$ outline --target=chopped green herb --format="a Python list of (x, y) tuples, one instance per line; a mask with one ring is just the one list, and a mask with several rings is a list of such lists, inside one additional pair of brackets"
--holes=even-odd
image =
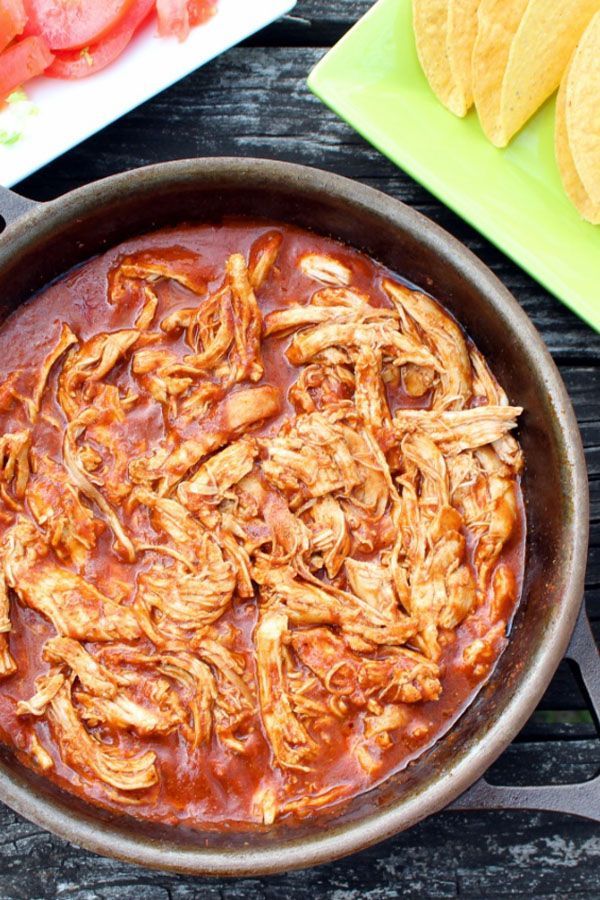
[(38, 107), (28, 99), (24, 89), (17, 89), (8, 96), (6, 108), (0, 112), (0, 146), (9, 147), (15, 144), (22, 138), (25, 131), (27, 120), (38, 113)]
[(14, 131), (10, 132), (6, 130), (0, 130), (0, 145), (6, 146), (10, 146), (16, 143), (22, 137), (22, 133)]
[(7, 103), (12, 104), (17, 103), (23, 101), (27, 101), (27, 96), (23, 88), (18, 88), (10, 94), (7, 98)]

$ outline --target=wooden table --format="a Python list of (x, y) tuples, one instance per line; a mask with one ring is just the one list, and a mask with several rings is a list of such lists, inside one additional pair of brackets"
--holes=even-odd
[[(516, 296), (542, 334), (560, 368), (575, 405), (586, 448), (591, 481), (592, 519), (587, 601), (597, 637), (600, 633), (600, 338), (490, 244), (373, 149), (307, 91), (305, 80), (310, 68), (370, 5), (370, 0), (300, 0), (293, 14), (184, 80), (39, 172), (17, 188), (34, 199), (49, 199), (86, 182), (144, 164), (191, 156), (242, 155), (283, 159), (316, 166), (361, 180), (409, 203), (453, 233), (490, 266)], [(370, 850), (331, 865), (283, 876), (228, 882), (164, 875), (101, 858), (62, 842), (0, 806), (0, 898), (80, 898), (84, 900), (158, 900), (260, 898), (331, 898), (335, 900), (381, 900), (396, 897), (600, 897), (600, 829), (590, 822), (563, 815), (516, 812), (443, 813)], [(563, 663), (534, 716), (491, 772), (498, 783), (521, 784), (579, 781), (591, 777), (600, 763), (600, 744), (583, 696), (569, 667)]]

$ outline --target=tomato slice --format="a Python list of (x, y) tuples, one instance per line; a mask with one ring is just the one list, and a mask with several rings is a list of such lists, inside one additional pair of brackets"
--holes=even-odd
[(84, 50), (77, 50), (57, 51), (54, 60), (45, 73), (47, 76), (65, 79), (77, 79), (85, 77), (99, 71), (108, 65), (119, 56), (130, 42), (135, 32), (149, 15), (154, 8), (155, 0), (133, 0), (131, 5), (119, 23), (99, 42), (88, 47)]
[(160, 36), (176, 36), (180, 41), (184, 41), (190, 33), (190, 20), (187, 0), (157, 0), (156, 5), (158, 20), (158, 31)]
[(217, 4), (216, 0), (156, 0), (156, 4), (158, 20), (158, 30), (160, 36), (176, 36), (183, 42), (189, 34), (191, 28), (208, 20), (215, 13)]
[(22, 0), (0, 0), (0, 53), (17, 36), (21, 34), (26, 24), (27, 18)]
[(194, 27), (207, 21), (215, 14), (217, 8), (217, 4), (216, 0), (188, 0), (188, 8), (190, 25)]
[(83, 48), (97, 42), (120, 22), (131, 4), (131, 0), (25, 0), (25, 7), (28, 17), (25, 33), (43, 36), (52, 50), (72, 49)]
[(42, 73), (54, 59), (43, 37), (33, 36), (19, 41), (6, 49), (0, 54), (0, 99), (4, 99), (14, 90), (30, 79)]

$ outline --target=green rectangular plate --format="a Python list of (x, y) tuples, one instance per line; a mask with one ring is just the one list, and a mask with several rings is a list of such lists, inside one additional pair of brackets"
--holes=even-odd
[(456, 118), (442, 106), (431, 91), (419, 66), (414, 43), (410, 0), (380, 0), (323, 59), (310, 74), (308, 84), (312, 91), (370, 142), (487, 237), (594, 328), (600, 332), (600, 227), (584, 223), (563, 192), (553, 150), (554, 98), (550, 99), (505, 150), (497, 149), (487, 141), (472, 110), (465, 119)]

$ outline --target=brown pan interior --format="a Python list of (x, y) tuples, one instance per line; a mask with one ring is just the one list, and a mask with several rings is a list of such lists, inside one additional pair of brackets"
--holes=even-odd
[(409, 826), (443, 806), (468, 787), (503, 750), (533, 710), (565, 650), (581, 600), (587, 540), (587, 488), (581, 443), (570, 403), (557, 372), (537, 332), (502, 285), (464, 247), (421, 216), (389, 197), (327, 173), (266, 161), (209, 159), (161, 165), (105, 180), (33, 210), (0, 236), (0, 315), (4, 318), (16, 305), (68, 269), (128, 237), (186, 221), (216, 221), (224, 215), (245, 215), (290, 222), (350, 243), (433, 294), (455, 314), (487, 358), (513, 403), (524, 406), (520, 435), (527, 462), (524, 484), (528, 521), (528, 544), (524, 596), (508, 646), (489, 682), (449, 734), (410, 767), (346, 806), (341, 813), (325, 813), (296, 826), (282, 825), (245, 834), (189, 832), (179, 829), (146, 826), (130, 818), (108, 815), (62, 793), (21, 766), (6, 751), (0, 760), (0, 798), (29, 818), (68, 839), (96, 851), (152, 866), (190, 872), (234, 875), (278, 871), (325, 861), (365, 846)]

